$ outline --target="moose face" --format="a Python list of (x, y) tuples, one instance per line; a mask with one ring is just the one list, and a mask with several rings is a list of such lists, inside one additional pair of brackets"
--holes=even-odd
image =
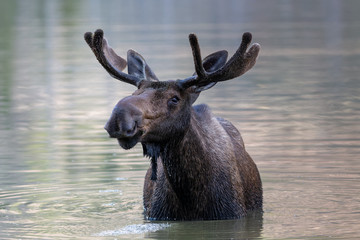
[(124, 98), (118, 102), (113, 111), (110, 118), (104, 127), (112, 138), (117, 138), (121, 147), (125, 149), (130, 149), (139, 142), (150, 143), (160, 143), (166, 141), (170, 138), (181, 134), (188, 126), (190, 122), (191, 104), (191, 99), (198, 94), (193, 93), (191, 88), (185, 90), (178, 86), (176, 81), (168, 81), (164, 82), (144, 82), (137, 91), (130, 96)]

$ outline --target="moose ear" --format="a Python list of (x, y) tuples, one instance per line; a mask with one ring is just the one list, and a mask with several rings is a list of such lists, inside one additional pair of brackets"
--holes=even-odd
[[(205, 58), (204, 59), (202, 63), (204, 68), (207, 72), (212, 72), (217, 70), (224, 66), (227, 60), (228, 54), (229, 53), (225, 50), (221, 50), (223, 51), (218, 51), (213, 53), (209, 55)], [(188, 90), (192, 92), (191, 96), (191, 100), (190, 100), (192, 104), (196, 101), (201, 91), (203, 91), (208, 89), (212, 87), (216, 84), (216, 82), (212, 82), (202, 87), (193, 86)]]
[(213, 53), (209, 55), (204, 59), (202, 64), (203, 64), (204, 69), (208, 72), (212, 72), (217, 70), (224, 66), (227, 60), (228, 54), (229, 53), (225, 50), (221, 50), (223, 51), (218, 51)]
[[(202, 63), (204, 68), (206, 72), (213, 72), (219, 69), (224, 66), (227, 60), (228, 54), (229, 53), (225, 50), (221, 50), (223, 51), (218, 51), (213, 53), (209, 55), (204, 59)], [(201, 87), (196, 87), (195, 93), (196, 92), (200, 92), (209, 89), (214, 86), (217, 82), (213, 82)]]
[(138, 53), (133, 50), (129, 50), (127, 54), (128, 72), (131, 75), (133, 75), (143, 80), (155, 81), (159, 81), (158, 79), (146, 62), (144, 58)]

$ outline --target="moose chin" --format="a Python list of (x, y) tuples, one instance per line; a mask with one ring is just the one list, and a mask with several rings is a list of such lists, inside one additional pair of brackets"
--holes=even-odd
[[(239, 47), (233, 56), (227, 61), (228, 54), (225, 50), (215, 52), (202, 59), (196, 34), (190, 34), (189, 39), (192, 51), (195, 68), (195, 73), (186, 79), (160, 81), (153, 72), (142, 56), (133, 50), (129, 50), (127, 54), (127, 61), (116, 54), (106, 41), (103, 31), (99, 29), (93, 33), (89, 32), (85, 33), (84, 37), (99, 62), (108, 72), (111, 76), (123, 82), (134, 85), (137, 89), (132, 95), (124, 98), (117, 103), (105, 127), (110, 136), (117, 139), (121, 147), (125, 149), (130, 149), (140, 142), (143, 148), (144, 155), (151, 159), (151, 166), (146, 173), (143, 192), (144, 215), (147, 219), (156, 220), (210, 220), (239, 218), (256, 209), (262, 211), (262, 185), (260, 175), (256, 165), (245, 149), (244, 143), (238, 130), (228, 121), (222, 118), (214, 116), (206, 104), (192, 106), (201, 92), (209, 89), (219, 82), (234, 79), (246, 72), (254, 66), (261, 46), (256, 43), (249, 47), (252, 37), (251, 33), (244, 33)], [(122, 72), (127, 66), (128, 74)]]

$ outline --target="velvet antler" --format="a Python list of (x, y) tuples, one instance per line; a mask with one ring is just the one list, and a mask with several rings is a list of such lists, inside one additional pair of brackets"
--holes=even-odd
[[(121, 71), (126, 67), (127, 63), (126, 60), (117, 55), (114, 51), (108, 44), (106, 40), (103, 36), (104, 36), (103, 30), (99, 29), (94, 32), (96, 33), (87, 32), (84, 34), (84, 38), (87, 43), (95, 55), (97, 59), (100, 63), (107, 71), (111, 76), (115, 78), (124, 82), (129, 83), (138, 87), (140, 83), (143, 79), (142, 79), (135, 75), (127, 74)], [(134, 51), (130, 50), (127, 56), (136, 54)]]
[(216, 84), (215, 83), (232, 79), (242, 75), (249, 70), (254, 66), (261, 46), (257, 43), (255, 43), (246, 51), (252, 39), (251, 33), (247, 32), (243, 34), (242, 41), (238, 49), (232, 57), (220, 68), (212, 72), (207, 72), (203, 67), (199, 44), (197, 38), (195, 34), (190, 34), (189, 39), (192, 50), (196, 74), (190, 77), (183, 80), (178, 80), (178, 85), (183, 88), (187, 88), (192, 86), (196, 86), (196, 91), (200, 92), (209, 88)]

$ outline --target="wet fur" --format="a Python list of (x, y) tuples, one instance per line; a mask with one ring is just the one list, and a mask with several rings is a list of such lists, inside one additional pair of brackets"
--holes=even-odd
[(197, 220), (230, 219), (242, 217), (250, 210), (262, 208), (262, 189), (260, 176), (255, 164), (245, 150), (241, 135), (231, 123), (223, 119), (214, 117), (206, 105), (199, 105), (191, 108), (191, 119), (183, 135), (172, 139), (165, 143), (154, 145), (147, 145), (143, 142), (144, 154), (152, 158), (157, 155), (157, 177), (156, 181), (152, 180), (154, 176), (154, 166), (147, 171), (144, 186), (144, 206), (146, 218), (156, 220)]

